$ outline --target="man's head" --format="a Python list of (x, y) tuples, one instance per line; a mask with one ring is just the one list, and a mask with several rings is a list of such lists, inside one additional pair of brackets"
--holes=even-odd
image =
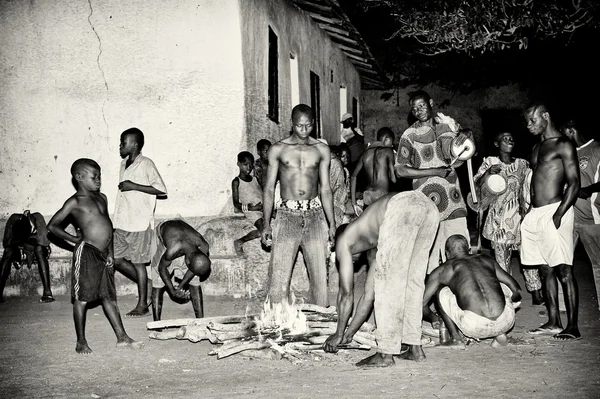
[(395, 137), (394, 132), (388, 127), (383, 127), (378, 130), (377, 135), (377, 140), (381, 142), (385, 146), (393, 146), (394, 141)]
[(13, 239), (18, 242), (21, 242), (27, 240), (31, 234), (32, 228), (31, 223), (26, 215), (20, 215), (19, 219), (15, 222), (12, 226)]
[(433, 116), (433, 101), (428, 93), (422, 90), (418, 90), (409, 94), (409, 106), (410, 104), (412, 114), (421, 122), (425, 122), (430, 120)]
[(311, 107), (305, 104), (297, 104), (292, 110), (292, 133), (300, 138), (305, 139), (309, 137), (313, 129), (314, 123), (314, 113)]
[(88, 191), (99, 191), (101, 186), (101, 169), (97, 162), (91, 159), (84, 158), (80, 158), (73, 163), (71, 167), (71, 174), (76, 183), (78, 188), (84, 189)]
[(238, 154), (237, 159), (237, 164), (241, 173), (248, 174), (253, 170), (254, 166), (254, 158), (252, 154), (247, 151), (243, 151)]
[(264, 161), (268, 160), (268, 152), (272, 144), (269, 140), (265, 139), (260, 139), (257, 143), (257, 153), (260, 159)]
[(525, 110), (525, 116), (527, 123), (527, 129), (534, 135), (539, 135), (545, 132), (548, 127), (552, 122), (548, 106), (546, 104), (539, 102), (534, 102), (528, 106)]
[(209, 277), (211, 270), (211, 262), (207, 255), (202, 252), (199, 249), (186, 257), (186, 265), (192, 273), (200, 278), (200, 281), (205, 281)]
[(141, 152), (144, 145), (144, 133), (139, 129), (134, 127), (124, 131), (120, 137), (120, 144), (119, 148), (121, 157), (124, 158), (131, 154), (135, 152)]
[(449, 237), (446, 242), (445, 247), (445, 253), (447, 259), (452, 259), (460, 256), (464, 256), (469, 254), (469, 245), (467, 239), (461, 235), (456, 234)]
[(494, 146), (497, 147), (499, 152), (509, 154), (513, 152), (514, 146), (514, 139), (511, 132), (501, 132), (496, 135), (494, 141)]
[(342, 123), (344, 129), (345, 128), (351, 128), (353, 125), (354, 119), (352, 114), (350, 113), (345, 113), (342, 117), (340, 123)]

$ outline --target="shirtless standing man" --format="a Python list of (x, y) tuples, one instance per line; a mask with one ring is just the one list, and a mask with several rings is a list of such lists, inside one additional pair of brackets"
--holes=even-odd
[(366, 178), (366, 184), (363, 196), (364, 206), (367, 207), (379, 198), (390, 191), (391, 184), (396, 182), (394, 167), (395, 157), (393, 149), (394, 137), (394, 132), (389, 128), (385, 127), (380, 129), (377, 134), (377, 141), (373, 142), (368, 148), (360, 157), (351, 177), (351, 196), (353, 207), (358, 217), (364, 211), (357, 205), (356, 196), (357, 177), (364, 167)]
[[(261, 239), (265, 246), (272, 246), (272, 251), (269, 271), (270, 275), (268, 293), (272, 303), (281, 303), (285, 297), (289, 301), (289, 292), (295, 258), (300, 247), (302, 249), (310, 281), (311, 301), (317, 305), (328, 306), (328, 298), (326, 260), (326, 248), (328, 240), (333, 242), (336, 228), (334, 220), (333, 201), (329, 178), (330, 152), (329, 146), (310, 136), (314, 125), (314, 112), (308, 105), (300, 104), (292, 109), (292, 135), (274, 144), (269, 150), (267, 178), (263, 192), (263, 214), (264, 224)], [(275, 185), (279, 177), (281, 198), (276, 204), (277, 210), (273, 228), (271, 226), (271, 218), (273, 210)]]
[[(523, 265), (535, 266), (539, 265), (548, 315), (549, 322), (528, 332), (533, 335), (548, 334), (553, 335), (554, 339), (563, 341), (580, 339), (581, 335), (578, 328), (578, 288), (572, 271), (574, 215), (573, 206), (577, 199), (580, 188), (580, 174), (576, 149), (571, 140), (561, 134), (554, 124), (546, 104), (536, 103), (526, 109), (525, 114), (528, 129), (533, 135), (541, 137), (541, 142), (534, 146), (531, 157), (532, 174), (531, 189), (531, 210), (524, 218), (521, 225), (522, 244), (521, 253), (521, 261)], [(563, 289), (567, 311), (567, 327), (563, 329), (558, 308), (558, 289), (557, 280), (560, 280)]]

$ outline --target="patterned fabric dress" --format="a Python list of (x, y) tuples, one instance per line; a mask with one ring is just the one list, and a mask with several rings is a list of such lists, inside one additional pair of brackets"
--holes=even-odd
[[(453, 139), (457, 137), (447, 124), (436, 124), (433, 128), (418, 121), (406, 130), (401, 137), (396, 160), (397, 164), (407, 165), (419, 169), (442, 167), (448, 166), (452, 159), (451, 150)], [(413, 179), (413, 189), (422, 192), (434, 202), (440, 213), (440, 221), (467, 216), (467, 210), (460, 189), (458, 178), (454, 170), (450, 175), (444, 178), (435, 176)]]
[(520, 227), (522, 218), (520, 212), (520, 200), (522, 197), (522, 189), (529, 167), (528, 162), (523, 159), (517, 158), (510, 164), (505, 164), (498, 157), (494, 156), (485, 158), (477, 173), (474, 177), (475, 182), (493, 165), (501, 165), (501, 170), (499, 175), (504, 178), (507, 183), (507, 188), (490, 206), (483, 230), (483, 237), (493, 242), (500, 244), (507, 245), (516, 250), (521, 242)]

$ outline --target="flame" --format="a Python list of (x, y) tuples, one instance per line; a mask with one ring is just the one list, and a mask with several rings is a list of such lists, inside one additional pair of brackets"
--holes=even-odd
[(273, 330), (279, 331), (281, 337), (285, 329), (288, 334), (302, 334), (308, 332), (308, 325), (306, 316), (296, 304), (296, 296), (292, 293), (291, 303), (285, 300), (281, 302), (272, 305), (268, 296), (263, 305), (263, 309), (257, 322), (258, 331)]

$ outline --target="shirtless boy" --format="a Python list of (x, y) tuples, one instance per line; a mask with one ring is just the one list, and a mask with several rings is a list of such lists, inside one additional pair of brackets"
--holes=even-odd
[[(71, 168), (71, 174), (77, 185), (77, 192), (66, 201), (48, 223), (48, 230), (58, 237), (75, 245), (73, 256), (72, 281), (73, 316), (77, 338), (76, 351), (81, 354), (92, 353), (85, 337), (85, 327), (88, 302), (100, 299), (105, 312), (117, 338), (117, 347), (142, 348), (145, 344), (133, 340), (126, 334), (117, 305), (114, 280), (113, 233), (113, 226), (108, 214), (106, 196), (100, 192), (101, 180), (100, 166), (94, 160), (82, 158), (74, 162)], [(78, 235), (74, 236), (65, 231), (61, 224), (68, 217), (72, 217)]]
[[(573, 206), (577, 199), (580, 189), (580, 177), (579, 164), (576, 149), (571, 140), (561, 134), (554, 124), (547, 106), (537, 102), (526, 109), (525, 115), (528, 129), (534, 136), (540, 136), (541, 140), (533, 149), (531, 157), (532, 176), (531, 185), (531, 209), (522, 221), (521, 228), (522, 243), (520, 256), (522, 265), (539, 266), (548, 317), (548, 322), (528, 333), (535, 335), (546, 334), (553, 335), (554, 339), (562, 341), (576, 340), (582, 338), (578, 326), (578, 293), (577, 284), (572, 270), (574, 247), (573, 239), (574, 219)], [(567, 326), (563, 330), (558, 307), (558, 279), (561, 283), (564, 294), (567, 313)]]
[(356, 196), (357, 178), (363, 169), (366, 177), (365, 188), (363, 195), (364, 206), (367, 207), (379, 198), (390, 191), (391, 184), (396, 182), (396, 178), (394, 170), (395, 155), (393, 150), (394, 134), (391, 129), (386, 127), (379, 129), (377, 135), (377, 141), (373, 142), (361, 155), (351, 177), (351, 196), (353, 207), (358, 217), (364, 211), (357, 205)]
[[(326, 307), (328, 299), (326, 259), (326, 248), (328, 240), (333, 242), (335, 230), (332, 193), (329, 179), (330, 149), (327, 145), (310, 136), (314, 125), (314, 112), (308, 105), (300, 104), (292, 109), (292, 135), (274, 144), (269, 151), (268, 172), (263, 194), (263, 220), (262, 241), (265, 246), (272, 246), (270, 266), (269, 296), (272, 304), (288, 300), (293, 268), (298, 249), (302, 249), (310, 280), (311, 302)], [(281, 200), (276, 204), (277, 210), (273, 230), (270, 223), (273, 210), (275, 185), (279, 177)]]
[[(153, 319), (156, 321), (161, 319), (163, 299), (165, 290), (178, 302), (186, 302), (191, 298), (192, 304), (196, 318), (203, 318), (203, 299), (200, 283), (208, 278), (211, 270), (211, 262), (209, 258), (209, 246), (201, 234), (183, 220), (172, 219), (161, 222), (156, 226), (157, 250), (151, 262), (152, 284), (152, 299)], [(180, 280), (176, 288), (173, 283), (173, 278)], [(189, 286), (189, 293), (185, 290)]]
[[(337, 332), (327, 339), (323, 349), (329, 352), (335, 352), (340, 344), (348, 343), (370, 312), (368, 297), (359, 305), (350, 327), (345, 330), (354, 304), (354, 271), (352, 255), (367, 251), (370, 269), (365, 288), (367, 292), (372, 278), (375, 315), (377, 323), (376, 335), (378, 350), (376, 354), (357, 363), (358, 367), (386, 367), (394, 365), (394, 355), (399, 355), (401, 359), (420, 361), (426, 360), (421, 344), (422, 303), (430, 248), (433, 243), (439, 223), (439, 213), (435, 205), (422, 192), (409, 191), (396, 194), (386, 194), (365, 209), (359, 218), (352, 222), (339, 237), (336, 244), (336, 256), (339, 263), (338, 319)], [(408, 345), (408, 351), (401, 354), (402, 343)]]
[(477, 339), (494, 338), (491, 347), (506, 346), (507, 342), (506, 332), (512, 328), (515, 322), (515, 309), (518, 305), (513, 303), (521, 300), (520, 287), (514, 278), (501, 268), (492, 257), (485, 255), (469, 255), (469, 243), (463, 235), (454, 235), (447, 239), (445, 247), (447, 261), (434, 270), (427, 278), (423, 303), (425, 307), (435, 295), (437, 309), (449, 331), (451, 338), (447, 341), (440, 341), (440, 345), (464, 348), (461, 332), (468, 337)]

